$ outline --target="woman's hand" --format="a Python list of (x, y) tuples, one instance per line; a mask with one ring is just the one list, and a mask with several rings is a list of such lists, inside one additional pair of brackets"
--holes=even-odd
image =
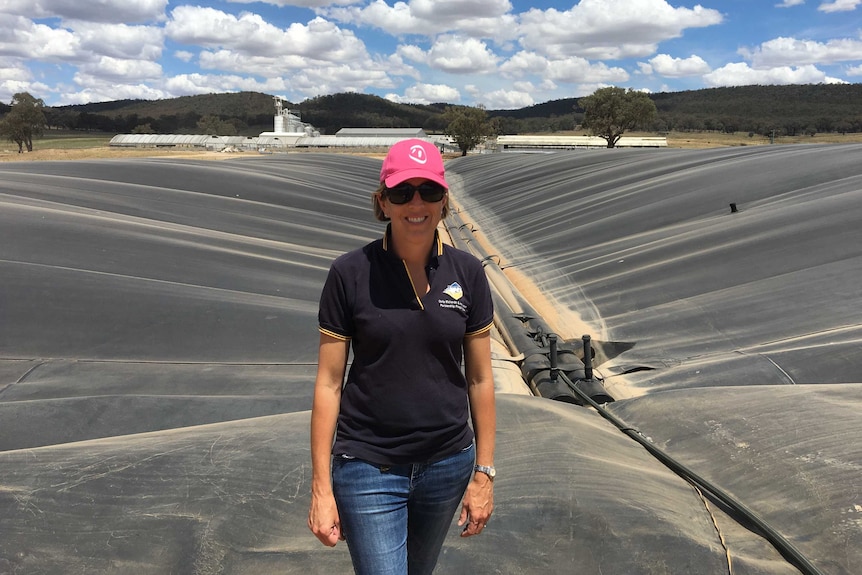
[(468, 537), (482, 533), (485, 526), (489, 520), (494, 509), (493, 496), (493, 481), (485, 474), (477, 471), (468, 486), (463, 499), (462, 508), (458, 523), (459, 526), (465, 526), (460, 537)]
[(340, 521), (334, 497), (330, 494), (327, 496), (318, 496), (312, 493), (311, 503), (308, 518), (308, 524), (309, 528), (322, 543), (330, 547), (334, 547), (339, 540), (344, 540), (344, 536), (341, 532)]

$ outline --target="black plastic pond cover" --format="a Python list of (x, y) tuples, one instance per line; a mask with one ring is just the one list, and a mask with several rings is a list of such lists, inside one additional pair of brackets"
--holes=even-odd
[[(380, 160), (333, 154), (291, 154), (213, 162), (154, 160), (0, 164), (0, 573), (342, 573), (351, 570), (346, 548), (321, 546), (305, 526), (309, 488), (308, 422), (316, 357), (316, 302), (331, 259), (382, 234), (369, 209)], [(862, 573), (862, 320), (862, 230), (862, 146), (776, 146), (711, 150), (613, 150), (471, 156), (447, 164), (455, 198), (501, 263), (531, 278), (546, 297), (589, 324), (593, 342), (619, 346), (592, 366), (613, 400), (602, 407), (662, 451), (752, 510), (821, 574)], [(592, 408), (526, 395), (498, 393), (497, 511), (483, 536), (463, 540), (453, 525), (437, 573), (791, 574), (801, 572), (765, 535), (717, 497), (694, 486)], [(582, 327), (557, 326), (560, 348), (579, 349)]]

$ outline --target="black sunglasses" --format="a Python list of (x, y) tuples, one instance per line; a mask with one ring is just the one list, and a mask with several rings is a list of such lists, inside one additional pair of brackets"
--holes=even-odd
[(397, 205), (409, 203), (417, 191), (424, 202), (433, 203), (441, 201), (446, 193), (446, 188), (438, 184), (430, 182), (425, 182), (416, 186), (407, 183), (403, 183), (391, 188), (386, 188), (385, 193), (390, 202)]

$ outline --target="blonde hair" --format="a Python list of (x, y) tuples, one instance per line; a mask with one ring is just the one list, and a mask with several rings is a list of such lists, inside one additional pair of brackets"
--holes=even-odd
[[(371, 197), (372, 201), (372, 206), (375, 219), (382, 222), (387, 222), (391, 219), (385, 215), (380, 204), (383, 194), (387, 188), (383, 182), (381, 182), (377, 189), (373, 193)], [(449, 206), (447, 201), (444, 206), (442, 212), (442, 218), (446, 218), (449, 213)], [(448, 194), (448, 188), (447, 190), (447, 196)]]

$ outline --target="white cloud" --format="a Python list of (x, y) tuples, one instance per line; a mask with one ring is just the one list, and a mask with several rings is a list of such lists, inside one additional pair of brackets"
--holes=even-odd
[(262, 82), (252, 78), (235, 75), (184, 74), (168, 78), (164, 87), (174, 95), (189, 95), (211, 93), (241, 91), (258, 91), (266, 93), (277, 93), (286, 89), (285, 82), (280, 78), (274, 78)]
[(427, 54), (423, 49), (415, 45), (399, 45), (396, 51), (397, 55), (415, 62), (425, 63), (427, 59)]
[(483, 104), (489, 109), (517, 109), (533, 105), (535, 102), (531, 95), (527, 92), (516, 90), (510, 90), (500, 89), (492, 91), (480, 93), (475, 95), (476, 99)]
[(10, 103), (14, 94), (22, 92), (28, 92), (34, 95), (43, 94), (50, 92), (51, 88), (45, 84), (34, 81), (31, 72), (27, 69), (21, 66), (16, 66), (0, 67), (0, 102)]
[(378, 29), (392, 36), (417, 35), (431, 37), (444, 33), (458, 34), (478, 39), (492, 39), (498, 43), (513, 39), (517, 25), (517, 18), (510, 13), (512, 6), (509, 0), (421, 0), (397, 1), (391, 6), (384, 0), (374, 0), (366, 6), (339, 7), (320, 10), (319, 13), (331, 19), (347, 24)]
[(549, 63), (547, 58), (532, 51), (520, 51), (512, 56), (500, 66), (500, 72), (507, 78), (520, 78), (529, 75), (533, 75), (542, 76), (548, 68)]
[(818, 10), (828, 13), (834, 12), (851, 11), (855, 10), (862, 2), (862, 0), (834, 0), (836, 1), (822, 3), (818, 8)]
[(476, 74), (489, 73), (495, 70), (499, 59), (487, 46), (484, 42), (476, 39), (445, 35), (440, 37), (429, 50), (426, 61), (429, 66), (433, 68), (456, 74)]
[(722, 86), (765, 85), (809, 84), (822, 83), (846, 83), (839, 79), (830, 77), (812, 65), (807, 65), (795, 67), (783, 66), (765, 69), (757, 69), (749, 67), (747, 63), (732, 63), (717, 69), (703, 76), (708, 86), (715, 87)]
[(370, 87), (381, 89), (392, 89), (396, 87), (396, 83), (390, 78), (385, 70), (365, 68), (347, 65), (323, 67), (307, 67), (290, 75), (288, 83), (291, 90), (306, 97), (343, 92), (364, 92)]
[(55, 61), (74, 60), (80, 51), (80, 39), (68, 30), (62, 29), (55, 29), (43, 24), (38, 24), (22, 17), (14, 17), (5, 20), (0, 38), (0, 54), (10, 57), (16, 57), (37, 60)]
[(542, 10), (534, 8), (521, 15), (521, 44), (527, 49), (555, 57), (578, 56), (597, 59), (616, 59), (628, 57), (644, 57), (654, 53), (658, 43), (681, 36), (686, 29), (716, 25), (724, 20), (720, 12), (697, 5), (693, 8), (674, 8), (664, 0), (582, 0), (570, 10), (563, 12), (554, 9)]
[(131, 26), (124, 24), (105, 24), (81, 22), (73, 22), (68, 25), (79, 40), (80, 49), (95, 54), (120, 58), (146, 60), (156, 60), (161, 56), (164, 43), (164, 33), (162, 28), (153, 26)]
[(575, 88), (571, 96), (578, 98), (590, 95), (594, 93), (597, 90), (601, 88), (611, 87), (612, 85), (604, 83), (586, 83), (582, 84), (578, 84)]
[[(248, 89), (283, 94), (292, 99), (345, 91), (387, 93), (392, 100), (480, 102), (491, 108), (512, 108), (557, 98), (585, 95), (602, 86), (629, 86), (632, 76), (654, 91), (672, 91), (677, 78), (700, 77), (702, 86), (754, 83), (839, 82), (823, 70), (848, 78), (861, 76), (862, 37), (838, 37), (834, 11), (845, 26), (853, 24), (845, 13), (856, 9), (862, 0), (816, 0), (820, 11), (785, 10), (780, 13), (786, 24), (784, 36), (767, 40), (741, 35), (749, 29), (730, 29), (729, 22), (755, 14), (754, 4), (713, 2), (722, 11), (675, 0), (584, 0), (513, 6), (511, 0), (177, 0), (0, 0), (0, 81), (0, 98), (19, 87), (33, 86), (48, 103), (142, 97), (160, 97)], [(699, 30), (726, 22), (729, 28), (706, 39), (710, 63), (690, 51), (680, 52), (671, 40), (685, 36), (685, 45), (697, 44)], [(804, 0), (771, 0), (755, 7), (758, 15), (805, 4)], [(717, 59), (741, 45), (742, 64)], [(801, 30), (819, 30), (816, 41), (803, 38)]]
[(155, 62), (139, 60), (119, 59), (107, 56), (102, 56), (95, 62), (82, 64), (79, 68), (79, 72), (82, 77), (97, 78), (101, 81), (125, 82), (132, 81), (159, 80), (162, 76), (162, 66)]
[(289, 7), (291, 6), (309, 8), (325, 8), (331, 5), (348, 5), (362, 2), (362, 0), (227, 0), (227, 2), (245, 4), (250, 4), (260, 2), (281, 7)]
[(558, 83), (571, 83), (596, 82), (614, 84), (625, 83), (629, 78), (628, 72), (622, 68), (607, 66), (604, 62), (592, 63), (585, 59), (576, 57), (557, 60), (549, 60), (546, 73), (548, 78)]
[(164, 28), (168, 37), (179, 43), (214, 48), (226, 48), (247, 55), (259, 57), (280, 57), (288, 55), (298, 55), (317, 60), (328, 60), (340, 62), (354, 61), (368, 56), (364, 44), (350, 31), (343, 30), (321, 18), (315, 18), (306, 25), (294, 22), (286, 29), (281, 29), (264, 20), (259, 14), (243, 13), (239, 17), (210, 8), (187, 6), (179, 6), (171, 12), (171, 19)]
[[(649, 73), (654, 73), (664, 77), (685, 77), (702, 75), (710, 71), (709, 65), (699, 56), (693, 55), (687, 58), (676, 58), (666, 54), (660, 54), (649, 60)], [(641, 66), (641, 71), (648, 69)]]
[(515, 54), (500, 66), (500, 71), (506, 78), (521, 78), (529, 76), (533, 76), (555, 83), (605, 82), (615, 83), (628, 81), (629, 75), (627, 71), (619, 67), (609, 67), (604, 62), (593, 63), (582, 57), (571, 57), (556, 59), (552, 59), (530, 51), (524, 51)]
[(779, 66), (796, 66), (808, 64), (831, 63), (846, 61), (858, 61), (862, 56), (862, 40), (846, 39), (833, 39), (825, 43), (808, 40), (799, 40), (794, 38), (780, 37), (765, 42), (753, 50), (740, 50), (741, 54), (749, 60), (754, 68), (769, 68)]
[(58, 105), (82, 104), (92, 102), (110, 101), (124, 99), (160, 99), (172, 97), (172, 93), (144, 84), (114, 84), (101, 82), (96, 78), (79, 75), (75, 81), (87, 87), (77, 92), (65, 92), (60, 95)]
[(427, 104), (444, 102), (449, 103), (457, 103), (462, 99), (459, 91), (451, 86), (439, 84), (428, 84), (418, 83), (406, 89), (403, 97), (393, 93), (385, 95), (385, 98), (391, 101), (401, 103)]
[(3, 0), (2, 9), (4, 13), (24, 16), (30, 18), (50, 18), (55, 17), (63, 19), (97, 22), (130, 23), (160, 21), (164, 20), (164, 12), (169, 0), (100, 0), (96, 1), (78, 0)]

